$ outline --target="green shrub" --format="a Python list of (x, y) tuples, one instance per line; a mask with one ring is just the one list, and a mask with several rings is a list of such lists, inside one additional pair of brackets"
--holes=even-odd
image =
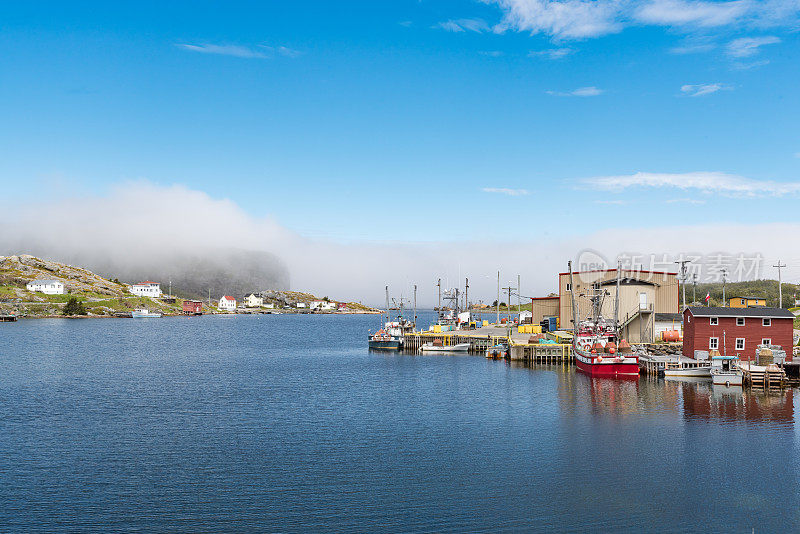
[(83, 315), (87, 315), (87, 312), (82, 302), (78, 301), (76, 298), (72, 297), (67, 302), (63, 310), (62, 314), (66, 316)]

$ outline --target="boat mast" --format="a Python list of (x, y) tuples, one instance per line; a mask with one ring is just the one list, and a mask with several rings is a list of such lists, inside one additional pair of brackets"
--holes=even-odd
[(577, 310), (574, 289), (574, 284), (572, 268), (572, 260), (568, 261), (568, 265), (570, 280), (570, 291), (572, 308), (573, 322), (573, 340), (577, 338), (578, 324)]
[[(618, 260), (617, 268), (616, 289), (615, 299), (614, 320), (614, 329), (618, 339), (619, 337), (619, 301), (620, 283), (620, 279), (621, 261)], [(619, 339), (616, 340), (619, 342)]]
[(390, 315), (390, 310), (389, 297), (388, 286), (389, 285), (385, 286), (386, 300), (386, 312), (387, 322), (391, 322)]

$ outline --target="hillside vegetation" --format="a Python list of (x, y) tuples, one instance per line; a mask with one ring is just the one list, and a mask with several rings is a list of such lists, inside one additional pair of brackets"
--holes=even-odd
[[(747, 297), (766, 298), (767, 306), (772, 307), (777, 307), (779, 302), (778, 280), (761, 279), (752, 281), (736, 282), (729, 282), (725, 284), (725, 300), (735, 297)], [(723, 283), (696, 284), (696, 300), (699, 305), (705, 305), (704, 299), (707, 293), (710, 293), (712, 306), (721, 306), (723, 302)], [(783, 307), (788, 309), (794, 307), (795, 298), (800, 298), (800, 284), (782, 283)], [(693, 285), (686, 284), (686, 300), (689, 305), (693, 300)], [(682, 293), (679, 291), (679, 299), (682, 299)]]

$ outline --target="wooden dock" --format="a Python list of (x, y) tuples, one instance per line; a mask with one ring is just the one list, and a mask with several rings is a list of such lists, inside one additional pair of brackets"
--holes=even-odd
[(16, 322), (18, 319), (16, 315), (12, 314), (0, 314), (0, 322)]
[(789, 384), (785, 371), (776, 365), (761, 366), (752, 364), (749, 362), (740, 362), (738, 366), (743, 373), (743, 379), (744, 385), (752, 388), (761, 389), (766, 391), (775, 390), (781, 390), (787, 387)]
[(560, 364), (572, 364), (571, 344), (565, 343), (528, 343), (529, 334), (520, 335), (516, 332), (510, 335), (505, 328), (480, 328), (475, 330), (459, 330), (435, 333), (428, 331), (408, 333), (404, 335), (404, 352), (417, 352), (423, 344), (438, 341), (445, 347), (465, 343), (470, 345), (469, 352), (473, 354), (485, 354), (489, 348), (499, 344), (506, 344), (509, 349), (506, 358), (517, 361), (527, 361), (533, 363)]

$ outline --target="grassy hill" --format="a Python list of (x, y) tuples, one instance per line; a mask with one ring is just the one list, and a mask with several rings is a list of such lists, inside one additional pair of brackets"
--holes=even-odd
[[(85, 269), (28, 255), (0, 256), (0, 313), (14, 313), (21, 316), (55, 316), (62, 315), (63, 309), (69, 299), (73, 298), (82, 303), (89, 316), (111, 316), (119, 312), (129, 312), (136, 308), (146, 307), (151, 310), (158, 310), (165, 314), (181, 313), (181, 300), (169, 304), (161, 300), (131, 295), (126, 285), (116, 280), (109, 280)], [(38, 279), (55, 279), (64, 283), (67, 294), (61, 295), (46, 295), (42, 293), (27, 291), (26, 284), (30, 281)]]

